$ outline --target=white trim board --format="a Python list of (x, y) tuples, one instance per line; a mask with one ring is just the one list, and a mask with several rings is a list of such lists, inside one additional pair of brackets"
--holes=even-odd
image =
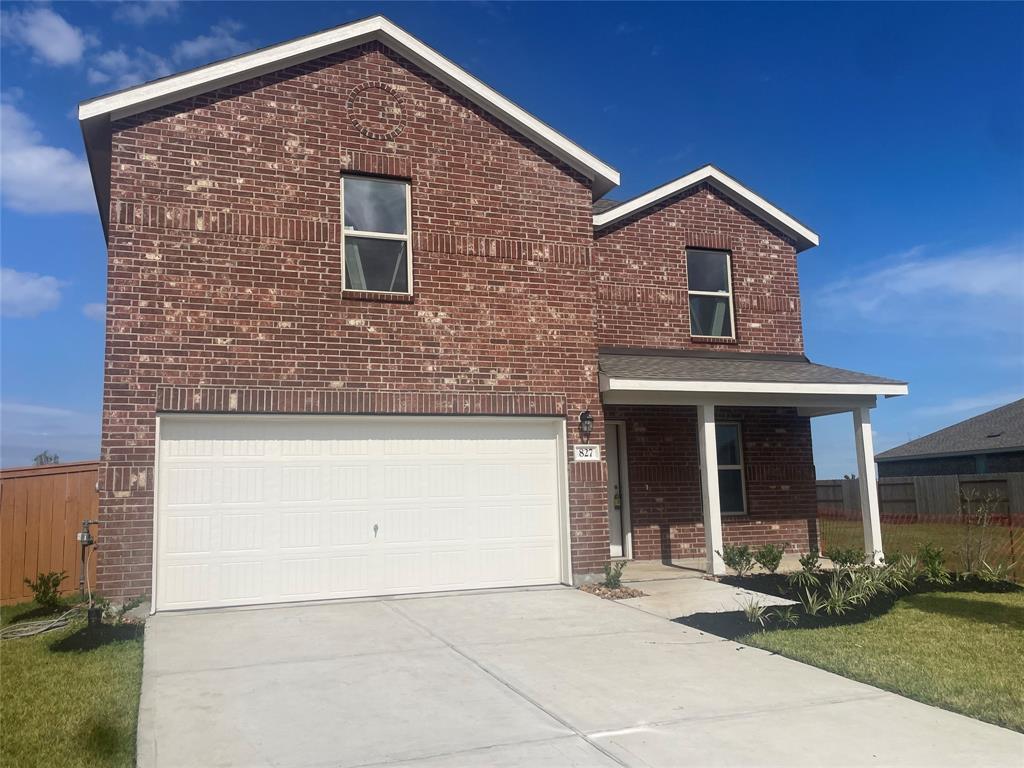
[(436, 77), (473, 102), (551, 152), (592, 181), (594, 197), (599, 197), (619, 183), (620, 173), (482, 82), (383, 16), (377, 15), (362, 20), (239, 56), (83, 102), (79, 105), (79, 120), (83, 122), (103, 117), (115, 120), (346, 49), (374, 40), (381, 42)]
[(671, 392), (806, 395), (900, 396), (908, 394), (908, 385), (899, 383), (887, 384), (796, 383), (776, 382), (703, 381), (617, 378), (600, 374), (600, 387), (602, 392), (630, 391), (635, 392)]
[(697, 170), (614, 207), (593, 217), (593, 224), (596, 230), (605, 227), (696, 185), (706, 181), (731, 199), (780, 229), (796, 241), (798, 252), (819, 244), (819, 236), (814, 232), (727, 174), (712, 165), (706, 165)]

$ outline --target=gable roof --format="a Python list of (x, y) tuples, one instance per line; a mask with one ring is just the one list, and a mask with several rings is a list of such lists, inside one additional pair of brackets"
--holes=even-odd
[(1024, 398), (916, 439), (878, 454), (875, 460), (881, 462), (909, 458), (921, 458), (954, 454), (966, 454), (987, 453), (1015, 450), (1024, 450)]
[(378, 41), (426, 71), (492, 115), (542, 147), (590, 180), (595, 200), (619, 184), (620, 173), (482, 82), (383, 16), (377, 15), (327, 30), (281, 43), (85, 101), (79, 105), (79, 116), (105, 231), (109, 198), (110, 122), (372, 41)]
[(733, 201), (774, 226), (795, 240), (797, 253), (819, 244), (819, 236), (800, 222), (730, 176), (714, 166), (709, 164), (630, 200), (603, 211), (594, 213), (593, 221), (595, 229), (601, 229), (647, 209), (670, 197), (686, 191), (705, 181)]

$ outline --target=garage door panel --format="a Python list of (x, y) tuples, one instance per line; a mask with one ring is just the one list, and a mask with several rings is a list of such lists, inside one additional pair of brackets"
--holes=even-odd
[(359, 419), (294, 419), (235, 417), (196, 419), (165, 417), (161, 424), (158, 515), (157, 608), (180, 608), (557, 582), (560, 576), (559, 465), (558, 421), (373, 418)]

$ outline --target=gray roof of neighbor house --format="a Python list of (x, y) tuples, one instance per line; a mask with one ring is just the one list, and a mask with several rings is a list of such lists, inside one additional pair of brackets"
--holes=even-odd
[(905, 386), (905, 382), (812, 363), (804, 355), (762, 355), (746, 353), (717, 353), (694, 351), (609, 351), (601, 352), (599, 359), (601, 373), (613, 378), (632, 379), (732, 382), (760, 382), (794, 384), (860, 384), (890, 386)]
[(907, 458), (919, 458), (955, 454), (991, 453), (1012, 450), (1024, 450), (1024, 398), (924, 436), (878, 454), (875, 459), (881, 462)]

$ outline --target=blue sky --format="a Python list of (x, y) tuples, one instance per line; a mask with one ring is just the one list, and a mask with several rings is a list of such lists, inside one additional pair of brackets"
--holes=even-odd
[[(75, 111), (79, 99), (381, 12), (621, 171), (623, 184), (609, 196), (622, 200), (711, 161), (817, 230), (823, 244), (799, 256), (807, 350), (815, 361), (909, 380), (911, 396), (881, 403), (874, 416), (876, 445), (880, 450), (1024, 395), (1024, 4), (753, 4), (452, 4), (82, 2), (45, 4), (4, 3), (2, 14), (2, 218), (3, 316), (0, 331), (0, 464), (21, 465), (46, 448), (69, 460), (97, 456), (102, 379), (105, 248), (88, 178)], [(819, 478), (854, 471), (853, 437), (848, 415), (814, 420), (815, 452)]]

